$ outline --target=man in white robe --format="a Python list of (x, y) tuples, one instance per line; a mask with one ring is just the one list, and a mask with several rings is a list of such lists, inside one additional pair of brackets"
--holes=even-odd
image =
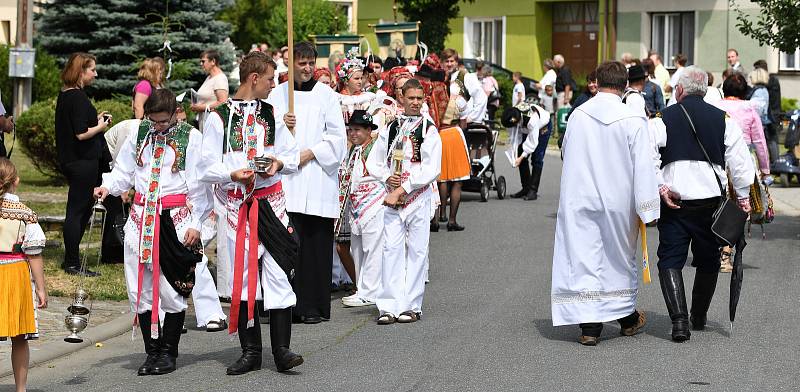
[(597, 68), (599, 93), (574, 111), (569, 120), (563, 146), (564, 157), (554, 249), (551, 293), (553, 326), (580, 324), (582, 331), (579, 342), (586, 345), (596, 345), (604, 322), (618, 320), (622, 327), (621, 333), (627, 336), (635, 334), (645, 325), (645, 316), (635, 309), (638, 286), (636, 255), (639, 220), (649, 222), (658, 218), (660, 209), (658, 187), (650, 149), (646, 118), (634, 112), (620, 101), (628, 79), (623, 63), (606, 61)]
[(326, 85), (315, 81), (313, 75), (317, 52), (310, 42), (299, 42), (294, 47), (294, 63), (295, 71), (294, 114), (288, 111), (288, 82), (280, 85), (270, 95), (268, 101), (274, 108), (276, 118), (283, 118), (289, 128), (294, 130), (294, 135), (299, 151), (299, 171), (285, 176), (286, 207), (299, 237), (299, 258), (294, 279), (292, 283), (297, 297), (297, 304), (294, 310), (294, 317), (307, 324), (315, 324), (330, 318), (330, 284), (332, 280), (333, 242), (334, 221), (339, 215), (338, 171), (346, 152), (346, 136), (339, 95)]

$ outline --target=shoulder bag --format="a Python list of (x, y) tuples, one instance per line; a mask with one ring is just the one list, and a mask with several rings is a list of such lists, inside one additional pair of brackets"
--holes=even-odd
[(744, 229), (748, 214), (741, 209), (738, 205), (738, 201), (730, 199), (722, 185), (707, 152), (699, 138), (692, 120), (685, 108), (682, 104), (679, 104), (685, 115), (695, 138), (698, 144), (711, 168), (720, 190), (721, 196), (721, 201), (719, 206), (713, 215), (712, 231), (721, 245), (735, 246), (740, 238), (744, 235)]

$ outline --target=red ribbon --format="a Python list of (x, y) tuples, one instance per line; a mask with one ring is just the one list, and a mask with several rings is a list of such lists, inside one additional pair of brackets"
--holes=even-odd
[[(152, 256), (152, 295), (151, 318), (151, 335), (153, 339), (158, 339), (159, 333), (159, 311), (160, 289), (160, 214), (162, 208), (172, 208), (181, 207), (186, 205), (186, 194), (177, 194), (175, 195), (168, 195), (159, 199), (154, 220), (154, 234)], [(139, 307), (143, 283), (143, 276), (145, 267), (145, 263), (141, 263), (141, 251), (139, 257), (137, 287), (136, 314), (134, 318), (134, 325), (138, 324)], [(136, 192), (134, 199), (134, 203), (138, 205), (144, 205), (145, 200), (143, 194)], [(141, 221), (143, 224), (144, 214), (143, 210)]]
[[(238, 212), (237, 233), (235, 247), (233, 286), (229, 319), (234, 321), (229, 324), (229, 333), (234, 335), (238, 330), (238, 320), (240, 308), (242, 288), (244, 277), (244, 261), (247, 256), (248, 278), (247, 307), (248, 317), (247, 328), (254, 326), (254, 314), (256, 298), (256, 292), (258, 281), (258, 246), (259, 242), (258, 233), (258, 200), (281, 190), (283, 185), (279, 182), (269, 187), (255, 190), (250, 198), (243, 201)], [(243, 197), (241, 192), (228, 191), (229, 196), (239, 198)], [(248, 227), (249, 229), (249, 238), (247, 252), (245, 248)]]

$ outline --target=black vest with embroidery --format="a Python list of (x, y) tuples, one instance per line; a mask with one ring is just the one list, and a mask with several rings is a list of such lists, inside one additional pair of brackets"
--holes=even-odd
[[(190, 134), (193, 127), (189, 124), (185, 122), (180, 122), (167, 133), (167, 145), (171, 147), (175, 154), (175, 160), (171, 168), (172, 172), (177, 172), (185, 170), (186, 154), (186, 150), (188, 146)], [(146, 119), (141, 121), (138, 129), (135, 156), (135, 160), (138, 166), (142, 167), (144, 164), (141, 156), (144, 148), (149, 141), (148, 136), (153, 126), (152, 122)]]
[[(702, 97), (690, 95), (684, 98), (681, 103), (685, 107), (695, 126), (698, 136), (712, 163), (725, 167), (725, 148), (724, 139), (726, 127), (726, 120), (727, 113), (705, 102)], [(688, 120), (679, 105), (675, 104), (663, 110), (660, 114), (666, 127), (667, 137), (667, 142), (665, 147), (660, 148), (662, 168), (671, 163), (678, 161), (707, 161), (693, 134)]]
[[(423, 119), (418, 126), (410, 136), (410, 139), (412, 143), (413, 151), (411, 162), (421, 162), (421, 146), (424, 140), (424, 134), (425, 126), (429, 124), (427, 119)], [(389, 124), (389, 136), (388, 140), (387, 151), (391, 152), (392, 145), (399, 131), (400, 122), (396, 120)]]
[[(231, 103), (227, 102), (215, 108), (214, 112), (220, 116), (223, 126), (223, 144), (222, 142), (223, 153), (227, 152), (228, 141), (230, 140), (231, 151), (243, 151), (244, 143), (244, 131), (245, 127), (251, 125), (246, 123), (242, 112), (238, 110), (234, 110), (231, 117)], [(256, 111), (254, 121), (263, 126), (265, 130), (263, 143), (265, 147), (274, 145), (275, 137), (275, 123), (273, 107), (262, 100), (257, 100), (259, 107)], [(229, 120), (233, 126), (229, 129)]]

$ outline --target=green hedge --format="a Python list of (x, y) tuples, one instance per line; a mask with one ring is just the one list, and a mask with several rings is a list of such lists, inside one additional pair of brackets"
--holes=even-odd
[[(30, 157), (33, 164), (39, 172), (58, 181), (63, 181), (64, 179), (57, 156), (55, 141), (55, 113), (56, 99), (51, 99), (33, 104), (30, 109), (21, 115), (16, 121), (17, 139), (26, 154)], [(107, 111), (112, 114), (115, 122), (130, 118), (131, 114), (130, 101), (114, 100), (103, 100), (94, 102), (98, 112)]]

